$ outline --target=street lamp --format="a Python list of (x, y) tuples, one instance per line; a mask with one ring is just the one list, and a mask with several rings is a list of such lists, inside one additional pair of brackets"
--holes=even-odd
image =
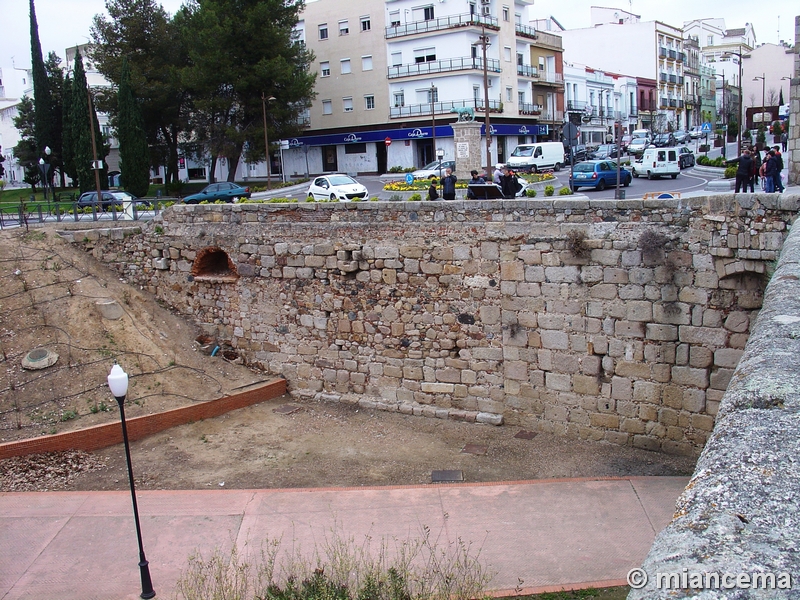
[(762, 76), (755, 76), (753, 81), (762, 80), (762, 94), (761, 115), (760, 121), (762, 125), (764, 120), (763, 115), (765, 108), (765, 73), (763, 73)]
[(107, 379), (110, 391), (117, 401), (119, 407), (129, 478), (135, 524), (139, 550), (139, 564), (142, 586), (141, 599), (149, 599), (155, 597), (156, 593), (153, 589), (149, 569), (149, 564), (146, 559), (143, 547), (135, 489), (124, 409), (124, 403), (128, 387), (128, 375), (118, 364), (114, 364)]
[(267, 182), (267, 190), (271, 189), (270, 155), (269, 152), (268, 135), (266, 113), (266, 104), (277, 99), (271, 95), (268, 99), (262, 91), (261, 95), (262, 103), (263, 121), (265, 145), (265, 151), (267, 174), (268, 181)]
[(724, 57), (732, 55), (737, 56), (739, 60), (738, 89), (738, 117), (737, 148), (737, 156), (741, 156), (742, 148), (742, 133), (744, 126), (743, 93), (742, 86), (742, 67), (743, 55), (741, 52), (741, 45), (739, 48), (739, 52), (728, 51), (722, 55)]
[(722, 150), (722, 157), (726, 159), (727, 132), (727, 114), (725, 110), (725, 76), (724, 72), (721, 74), (715, 74), (715, 77), (722, 77), (722, 106), (724, 131), (723, 137)]
[(489, 97), (488, 74), (487, 47), (490, 46), (489, 38), (486, 34), (485, 28), (485, 24), (482, 19), (481, 24), (481, 35), (478, 42), (473, 45), (480, 45), (482, 49), (483, 75), (485, 122), (486, 156), (487, 173), (491, 173), (491, 135), (490, 116)]
[(50, 168), (49, 157), (51, 153), (51, 149), (46, 145), (44, 152), (48, 159), (46, 162), (41, 156), (38, 162), (40, 171), (42, 175), (42, 185), (44, 193), (44, 199), (47, 200), (48, 198), (48, 176)]

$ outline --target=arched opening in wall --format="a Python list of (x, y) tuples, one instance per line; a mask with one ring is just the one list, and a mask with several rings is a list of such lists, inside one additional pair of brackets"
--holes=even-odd
[(235, 266), (226, 252), (218, 247), (210, 247), (202, 249), (197, 255), (192, 268), (191, 273), (195, 280), (206, 281), (227, 282), (236, 281), (239, 276)]
[(711, 305), (714, 308), (729, 309), (734, 307), (741, 310), (759, 310), (762, 306), (766, 287), (768, 280), (765, 271), (748, 269), (730, 274), (719, 280), (719, 288), (712, 294)]

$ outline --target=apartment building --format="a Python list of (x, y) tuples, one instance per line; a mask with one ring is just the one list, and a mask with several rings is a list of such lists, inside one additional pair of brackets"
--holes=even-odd
[(323, 172), (382, 173), (394, 166), (421, 166), (432, 161), (440, 148), (446, 159), (454, 159), (453, 131), (449, 124), (457, 120), (456, 108), (472, 107), (476, 121), (485, 125), (488, 110), (492, 162), (503, 161), (518, 143), (559, 138), (564, 116), (562, 44), (559, 36), (531, 28), (529, 10), (534, 0), (459, 0), (422, 3), (417, 0), (366, 0), (362, 3), (344, 4), (330, 0), (307, 1), (296, 33), (315, 54), (318, 78), (304, 133), (290, 140), (282, 155), (287, 175)]
[[(637, 102), (636, 109), (640, 126), (660, 131), (685, 129), (687, 125), (684, 98), (684, 65), (688, 57), (683, 48), (683, 34), (681, 29), (658, 21), (641, 21), (638, 16), (628, 12), (611, 9), (593, 12), (594, 26), (587, 28), (566, 30), (561, 33), (564, 44), (564, 60), (571, 63), (593, 64), (610, 72), (627, 74), (636, 78), (641, 84), (637, 91)], [(651, 81), (655, 81), (655, 95), (650, 85)]]

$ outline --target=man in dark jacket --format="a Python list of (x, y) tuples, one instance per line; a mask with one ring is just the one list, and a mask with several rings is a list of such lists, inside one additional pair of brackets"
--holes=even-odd
[(775, 175), (781, 173), (778, 169), (778, 162), (774, 150), (770, 150), (765, 160), (765, 191), (768, 193), (775, 193)]
[(452, 174), (452, 169), (448, 168), (446, 170), (446, 175), (442, 179), (442, 198), (445, 200), (455, 200), (456, 194), (456, 190), (455, 185), (457, 181), (456, 176)]
[(500, 179), (501, 179), (500, 183), (502, 192), (504, 199), (514, 199), (519, 189), (519, 184), (516, 175), (507, 166), (503, 170), (503, 174)]
[(774, 151), (777, 163), (777, 172), (774, 177), (775, 183), (774, 182), (776, 192), (783, 193), (785, 189), (782, 182), (781, 173), (784, 167), (783, 159), (781, 154), (780, 147), (776, 145), (773, 149)]
[(751, 180), (753, 165), (753, 160), (750, 154), (749, 150), (745, 149), (740, 157), (734, 161), (729, 162), (738, 162), (738, 166), (736, 174), (735, 193), (739, 193), (742, 189), (746, 194), (748, 184)]
[(469, 187), (469, 185), (476, 184), (486, 184), (484, 177), (480, 176), (477, 170), (473, 169), (471, 172), (471, 178), (468, 183), (467, 198), (475, 199), (475, 195), (473, 191)]
[(761, 165), (761, 155), (759, 150), (755, 146), (751, 146), (750, 151), (752, 159), (753, 166), (752, 167), (750, 183), (750, 192), (754, 194), (755, 188), (755, 184), (759, 182), (759, 172)]

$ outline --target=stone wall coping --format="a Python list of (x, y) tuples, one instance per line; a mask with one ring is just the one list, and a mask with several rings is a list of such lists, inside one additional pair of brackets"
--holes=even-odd
[[(643, 565), (650, 579), (646, 587), (630, 592), (629, 600), (674, 598), (675, 590), (655, 589), (656, 573), (758, 573), (790, 573), (795, 587), (800, 569), (800, 530), (797, 526), (800, 502), (797, 486), (800, 476), (800, 371), (797, 367), (800, 345), (800, 233), (799, 227), (792, 229), (784, 244), (778, 266), (767, 287), (764, 302), (744, 351), (721, 403), (712, 434), (699, 459), (693, 477), (678, 501), (673, 521), (657, 537)], [(738, 589), (719, 590), (703, 598), (795, 598), (797, 591), (776, 589), (754, 591)]]

